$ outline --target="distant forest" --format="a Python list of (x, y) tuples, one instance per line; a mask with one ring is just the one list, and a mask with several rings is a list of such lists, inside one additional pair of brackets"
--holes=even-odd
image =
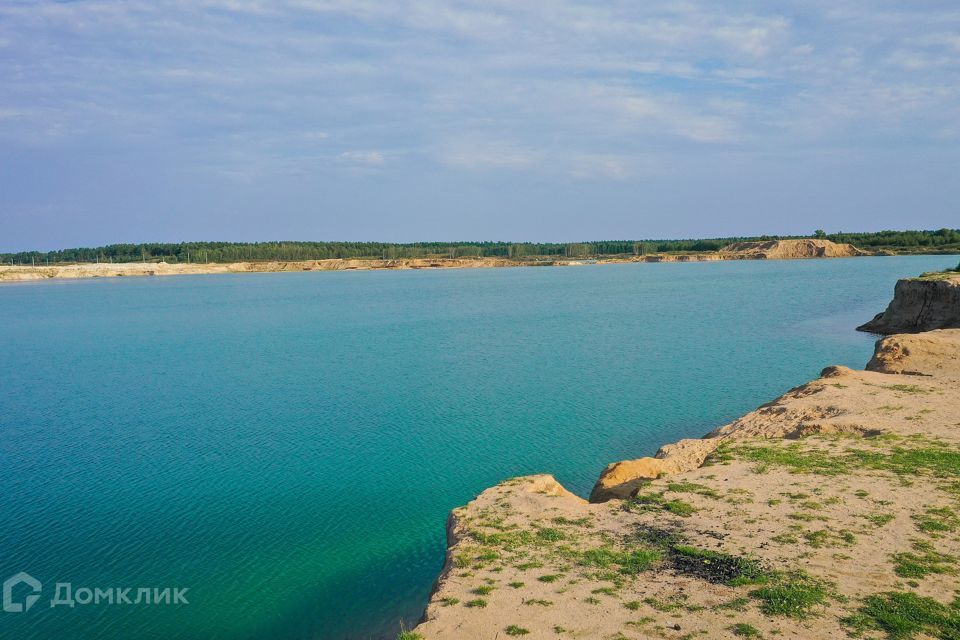
[(206, 242), (116, 244), (100, 247), (67, 249), (45, 252), (33, 251), (0, 254), (2, 264), (44, 264), (90, 262), (194, 262), (289, 261), (357, 258), (364, 259), (498, 257), (520, 260), (563, 257), (587, 258), (605, 256), (643, 255), (657, 253), (712, 252), (732, 242), (800, 238), (821, 238), (873, 250), (889, 250), (900, 253), (960, 253), (960, 229), (941, 229), (934, 231), (885, 231), (869, 233), (843, 233), (827, 234), (819, 229), (810, 236), (770, 236), (703, 239), (612, 241), (577, 243), (442, 242), (398, 243), (364, 242), (313, 242), (285, 241), (252, 243)]

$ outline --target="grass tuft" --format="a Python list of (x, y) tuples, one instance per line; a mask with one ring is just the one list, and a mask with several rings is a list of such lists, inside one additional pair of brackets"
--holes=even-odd
[(775, 575), (770, 584), (759, 588), (750, 592), (750, 596), (761, 601), (760, 611), (768, 615), (781, 615), (801, 619), (811, 616), (813, 607), (823, 604), (829, 595), (826, 584), (813, 578), (802, 572)]
[(909, 640), (920, 634), (944, 640), (953, 640), (960, 637), (960, 612), (955, 601), (949, 606), (932, 599), (907, 592), (888, 592), (869, 596), (864, 602), (859, 614), (843, 620), (848, 625), (858, 631), (873, 629), (883, 631), (890, 640)]

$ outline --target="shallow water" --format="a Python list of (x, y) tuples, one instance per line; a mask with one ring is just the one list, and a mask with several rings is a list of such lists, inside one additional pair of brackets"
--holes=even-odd
[[(563, 268), (256, 274), (50, 282), (0, 286), (0, 480), (0, 579), (24, 570), (43, 582), (42, 599), (27, 613), (0, 613), (0, 638), (392, 638), (400, 620), (416, 621), (443, 560), (445, 519), (448, 511), (504, 477), (550, 471), (570, 489), (585, 495), (606, 462), (651, 454), (663, 443), (704, 433), (805, 381), (829, 364), (864, 366), (875, 338), (852, 330), (887, 305), (897, 278), (957, 264), (955, 255), (803, 261), (606, 265)], [(93, 588), (136, 587), (188, 587), (189, 605), (49, 606), (57, 582)]]

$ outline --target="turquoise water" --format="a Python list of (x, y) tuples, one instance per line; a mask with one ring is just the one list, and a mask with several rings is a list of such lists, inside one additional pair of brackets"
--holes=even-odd
[[(416, 621), (443, 560), (446, 512), (507, 476), (550, 471), (570, 488), (585, 495), (606, 462), (653, 453), (661, 443), (700, 435), (815, 375), (829, 363), (863, 367), (875, 338), (852, 330), (886, 305), (897, 278), (957, 264), (954, 256), (805, 261), (614, 265), (562, 268), (227, 275), (58, 282), (0, 286), (0, 470), (0, 579), (25, 570), (45, 584), (41, 602), (25, 614), (0, 613), (0, 638), (392, 638), (400, 620)], [(91, 587), (188, 587), (189, 605), (49, 607), (56, 581)]]

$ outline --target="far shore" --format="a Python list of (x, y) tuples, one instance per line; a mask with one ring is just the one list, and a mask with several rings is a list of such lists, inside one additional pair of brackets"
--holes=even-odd
[(164, 262), (92, 263), (41, 265), (0, 265), (0, 282), (18, 282), (57, 279), (72, 279), (114, 277), (188, 275), (234, 273), (376, 270), (457, 269), (509, 267), (572, 266), (599, 264), (695, 262), (764, 259), (803, 259), (876, 255), (853, 247), (822, 240), (783, 240), (770, 242), (736, 243), (716, 252), (692, 253), (663, 253), (644, 255), (570, 258), (514, 259), (494, 257), (379, 259), (335, 259), (296, 261), (279, 261), (215, 263), (170, 263)]

